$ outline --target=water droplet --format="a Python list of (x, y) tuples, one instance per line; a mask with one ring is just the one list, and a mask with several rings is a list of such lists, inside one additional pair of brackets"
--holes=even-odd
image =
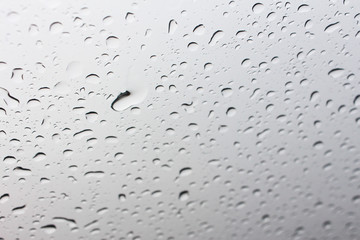
[(50, 224), (48, 225), (42, 226), (41, 228), (45, 233), (49, 234), (53, 234), (56, 230), (56, 226), (52, 224)]
[(130, 23), (134, 22), (135, 20), (135, 15), (133, 13), (129, 12), (128, 12), (125, 17), (126, 21)]
[(110, 36), (106, 39), (106, 43), (107, 47), (109, 47), (111, 49), (119, 48), (120, 46), (120, 42), (118, 38), (114, 36)]
[(340, 28), (340, 23), (338, 22), (334, 22), (336, 23), (333, 23), (327, 26), (324, 30), (324, 31), (328, 33), (332, 33), (338, 29)]
[(359, 107), (360, 105), (360, 95), (358, 95), (354, 98), (353, 103), (356, 107)]
[(338, 78), (342, 76), (344, 73), (344, 69), (342, 68), (335, 68), (331, 70), (330, 70), (328, 74), (329, 75), (334, 78)]
[(183, 177), (185, 176), (189, 176), (192, 172), (192, 169), (189, 167), (185, 167), (187, 168), (183, 168), (179, 171), (179, 175)]
[(196, 35), (202, 35), (204, 34), (206, 30), (205, 31), (205, 26), (202, 24), (197, 25), (193, 30), (193, 33)]
[(265, 8), (263, 4), (261, 3), (257, 3), (253, 5), (252, 10), (255, 14), (259, 14), (264, 11)]
[(190, 51), (194, 51), (198, 50), (199, 47), (197, 43), (195, 42), (190, 42), (187, 47)]
[(26, 205), (21, 205), (23, 206), (19, 206), (12, 209), (12, 213), (15, 215), (20, 215), (25, 213)]
[(96, 74), (91, 74), (87, 75), (85, 79), (87, 83), (96, 84), (100, 83), (100, 77)]
[(189, 192), (187, 191), (183, 191), (179, 193), (179, 200), (182, 201), (187, 201), (189, 198)]
[(220, 39), (224, 37), (225, 34), (224, 33), (222, 30), (219, 30), (215, 32), (212, 36), (209, 42), (210, 47), (211, 46), (214, 46)]
[(168, 33), (170, 34), (174, 34), (177, 28), (177, 24), (178, 25), (176, 21), (174, 19), (170, 20), (170, 21), (168, 25)]
[(49, 28), (50, 32), (54, 34), (58, 34), (58, 33), (62, 32), (63, 28), (63, 27), (62, 23), (59, 22), (55, 22), (51, 24)]
[(229, 97), (233, 94), (233, 90), (230, 88), (225, 88), (221, 90), (221, 94), (225, 97)]
[(228, 117), (232, 117), (236, 115), (236, 109), (232, 107), (231, 107), (227, 109), (226, 114)]
[(311, 9), (309, 5), (307, 4), (302, 4), (298, 7), (297, 11), (300, 13), (305, 13), (310, 11)]
[(10, 195), (7, 193), (6, 193), (0, 196), (0, 204), (4, 204), (5, 203), (10, 199)]

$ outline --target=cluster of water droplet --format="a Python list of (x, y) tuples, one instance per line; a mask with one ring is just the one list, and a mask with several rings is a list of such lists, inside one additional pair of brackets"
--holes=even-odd
[(360, 33), (360, 4), (349, 0), (289, 1), (207, 1), (203, 0), (135, 1), (39, 1), (0, 2), (0, 174), (0, 239), (241, 239), (360, 239), (360, 185), (360, 144), (357, 133), (360, 129), (359, 41)]

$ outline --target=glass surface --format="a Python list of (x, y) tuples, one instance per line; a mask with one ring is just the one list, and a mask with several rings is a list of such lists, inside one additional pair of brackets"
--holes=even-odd
[(37, 239), (197, 240), (360, 240), (360, 0), (251, 1), (243, 0), (87, 0), (0, 0), (0, 240)]

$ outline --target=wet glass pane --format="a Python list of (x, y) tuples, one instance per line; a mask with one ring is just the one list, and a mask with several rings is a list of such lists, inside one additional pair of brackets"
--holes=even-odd
[(290, 0), (286, 1), (206, 0), (32, 0), (0, 0), (0, 240), (12, 239), (181, 240), (360, 240), (360, 2), (356, 0)]

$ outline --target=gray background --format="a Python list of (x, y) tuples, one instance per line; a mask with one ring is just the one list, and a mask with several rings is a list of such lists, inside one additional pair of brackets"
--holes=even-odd
[[(277, 1), (214, 0), (64, 1), (56, 0), (12, 1), (0, 0), (0, 239), (194, 239), (198, 240), (213, 239), (256, 240), (263, 239), (360, 240), (360, 134), (360, 89), (359, 84), (360, 64), (360, 2), (355, 0)], [(117, 99), (118, 95), (126, 91), (131, 95)]]

